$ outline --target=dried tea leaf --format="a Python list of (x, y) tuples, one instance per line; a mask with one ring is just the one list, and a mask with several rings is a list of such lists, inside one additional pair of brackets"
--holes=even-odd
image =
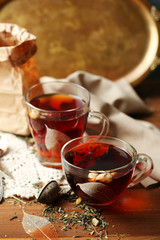
[(64, 143), (70, 140), (70, 138), (65, 134), (55, 129), (51, 129), (46, 126), (46, 130), (47, 130), (45, 138), (45, 144), (48, 150), (53, 148), (57, 143), (57, 141), (60, 145), (60, 149), (62, 147)]
[(114, 198), (114, 193), (112, 189), (110, 187), (103, 183), (97, 182), (89, 182), (85, 183), (80, 183), (76, 185), (79, 186), (82, 191), (89, 196), (101, 202), (104, 202), (110, 200)]
[(58, 236), (55, 228), (53, 224), (52, 224), (45, 218), (38, 216), (29, 214), (23, 211), (24, 216), (23, 217), (22, 224), (25, 231), (28, 234), (33, 238), (38, 239), (44, 239), (53, 240), (53, 239), (57, 240), (58, 238)]
[(56, 158), (59, 162), (61, 161), (60, 152), (62, 147), (66, 142), (70, 140), (70, 138), (65, 134), (55, 129), (51, 129), (46, 126), (46, 130), (47, 130), (45, 138), (45, 144), (49, 152), (52, 153), (52, 157)]

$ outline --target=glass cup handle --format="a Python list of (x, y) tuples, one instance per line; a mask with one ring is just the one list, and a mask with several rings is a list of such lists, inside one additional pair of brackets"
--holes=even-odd
[(148, 176), (149, 176), (152, 171), (153, 167), (153, 163), (151, 158), (148, 155), (144, 154), (138, 154), (137, 157), (137, 161), (134, 174), (128, 187), (131, 187), (139, 183), (143, 180)]
[(106, 136), (108, 134), (109, 128), (109, 120), (103, 113), (92, 110), (90, 110), (89, 113), (88, 117), (93, 119), (94, 118), (96, 119), (94, 120), (99, 120), (100, 122), (101, 127), (100, 131), (101, 132), (97, 134), (100, 136)]

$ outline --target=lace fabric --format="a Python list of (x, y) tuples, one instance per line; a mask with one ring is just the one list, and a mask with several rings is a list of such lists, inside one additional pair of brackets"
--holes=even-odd
[(62, 193), (67, 192), (70, 188), (65, 179), (62, 170), (55, 169), (42, 166), (38, 158), (37, 154), (33, 151), (33, 147), (22, 137), (17, 136), (13, 134), (7, 133), (2, 133), (1, 131), (0, 136), (7, 139), (8, 147), (7, 152), (0, 159), (0, 168), (4, 173), (3, 183), (4, 193), (4, 198), (8, 198), (14, 195), (18, 196), (22, 198), (26, 198), (28, 199), (33, 197), (37, 198), (39, 190), (36, 186), (40, 183), (45, 184), (52, 180), (56, 180), (59, 183), (61, 183)]

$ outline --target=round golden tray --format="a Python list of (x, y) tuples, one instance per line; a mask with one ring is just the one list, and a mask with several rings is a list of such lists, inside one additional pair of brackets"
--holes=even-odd
[(101, 75), (114, 81), (124, 77), (133, 85), (138, 84), (150, 70), (150, 68), (157, 54), (159, 46), (159, 34), (157, 24), (151, 15), (150, 10), (146, 4), (139, 0), (56, 0), (22, 0), (10, 1), (0, 10), (0, 21), (14, 23), (26, 28), (37, 37), (37, 42), (38, 50), (35, 57), (39, 72), (41, 76), (45, 75), (52, 76), (56, 78), (63, 78), (75, 71), (82, 70), (90, 72), (94, 74)]

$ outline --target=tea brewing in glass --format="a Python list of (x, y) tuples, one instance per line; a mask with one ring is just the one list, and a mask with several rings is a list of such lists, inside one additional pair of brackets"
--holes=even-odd
[(87, 121), (88, 117), (94, 119), (99, 119), (101, 124), (101, 128), (100, 135), (106, 135), (108, 131), (109, 126), (109, 122), (107, 117), (101, 113), (93, 111), (90, 111), (90, 95), (88, 91), (80, 85), (72, 83), (61, 81), (49, 81), (51, 82), (46, 82), (35, 85), (28, 90), (25, 94), (25, 100), (27, 107), (27, 111), (30, 129), (34, 140), (35, 140), (36, 148), (40, 158), (42, 164), (48, 166), (52, 166), (57, 168), (61, 168), (61, 159), (60, 152), (63, 145), (68, 141), (75, 138), (82, 136), (86, 128)]
[(68, 142), (63, 146), (61, 152), (62, 162), (62, 166), (68, 182), (75, 193), (84, 200), (87, 204), (91, 205), (100, 206), (104, 206), (109, 204), (116, 200), (119, 195), (129, 186), (132, 186), (138, 183), (150, 174), (152, 170), (153, 166), (152, 161), (150, 157), (144, 154), (137, 154), (135, 148), (128, 143), (124, 141), (117, 138), (98, 136), (87, 136), (75, 139)]

